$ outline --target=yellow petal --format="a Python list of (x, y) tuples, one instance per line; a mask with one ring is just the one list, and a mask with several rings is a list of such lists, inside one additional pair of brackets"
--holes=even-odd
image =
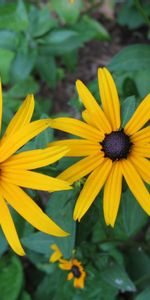
[(50, 219), (40, 208), (23, 190), (16, 186), (5, 182), (1, 180), (1, 184), (2, 194), (3, 196), (14, 209), (26, 220), (33, 226), (42, 232), (56, 236), (64, 236), (69, 235), (65, 232)]
[(2, 143), (0, 146), (0, 162), (4, 161), (5, 160), (20, 148), (29, 141), (40, 133), (44, 130), (49, 127), (49, 120), (45, 119), (36, 121), (30, 123), (23, 127), (15, 133), (13, 135), (9, 135), (3, 138), (2, 139)]
[(26, 254), (25, 253), (23, 249), (19, 240), (18, 235), (15, 228), (12, 218), (6, 203), (2, 196), (0, 194), (0, 221), (1, 227), (5, 235), (8, 242), (11, 247), (17, 254), (22, 256)]
[(150, 195), (143, 182), (140, 176), (133, 165), (129, 160), (122, 160), (120, 162), (122, 166), (122, 171), (126, 181), (132, 193), (135, 197), (141, 206), (148, 215), (150, 215)]
[(104, 160), (104, 158), (100, 152), (99, 155), (90, 156), (83, 159), (76, 163), (72, 166), (68, 168), (59, 175), (58, 178), (61, 179), (66, 180), (71, 184), (76, 181), (80, 179), (88, 174), (100, 165)]
[(58, 118), (56, 119), (50, 120), (50, 127), (61, 130), (65, 132), (70, 133), (77, 136), (87, 139), (96, 141), (100, 141), (104, 138), (104, 134), (95, 128), (79, 120), (71, 118)]
[(60, 262), (59, 267), (64, 270), (70, 270), (72, 267), (72, 262), (70, 260), (60, 259)]
[(2, 121), (2, 103), (3, 105), (2, 100), (2, 88), (1, 79), (0, 82), (0, 131), (1, 133)]
[(71, 189), (71, 188), (67, 182), (62, 180), (45, 175), (38, 173), (30, 171), (25, 170), (21, 170), (13, 169), (7, 171), (7, 169), (3, 170), (2, 171), (1, 178), (6, 182), (17, 185), (23, 187), (29, 188), (37, 190), (50, 191), (54, 191), (67, 190)]
[(74, 281), (74, 287), (77, 288), (84, 288), (84, 278), (80, 277), (81, 278), (75, 278)]
[(132, 164), (133, 164), (137, 171), (139, 173), (143, 180), (149, 184), (150, 184), (150, 162), (149, 160), (144, 158), (145, 157), (140, 157), (140, 156), (135, 154), (134, 152), (129, 158)]
[(69, 272), (68, 277), (67, 275), (67, 280), (72, 280), (73, 278), (74, 277), (72, 272)]
[(111, 225), (113, 228), (114, 226), (117, 215), (119, 207), (121, 194), (122, 186), (122, 175), (121, 164), (120, 166), (119, 162), (114, 162), (110, 173), (105, 184), (104, 190), (104, 194), (103, 205), (105, 221), (107, 225)]
[(150, 144), (146, 143), (148, 144), (140, 143), (136, 143), (136, 144), (132, 146), (132, 152), (133, 152), (138, 155), (140, 156), (149, 158), (150, 156)]
[(68, 148), (64, 146), (55, 146), (44, 149), (41, 149), (28, 151), (22, 152), (18, 154), (12, 156), (5, 161), (1, 164), (1, 168), (3, 168), (3, 170), (10, 168), (19, 169), (34, 169), (49, 165), (55, 162), (65, 155), (68, 151)]
[(150, 141), (150, 126), (146, 126), (148, 127), (144, 128), (141, 130), (137, 132), (131, 136), (131, 140), (133, 143), (140, 142), (145, 143), (149, 143)]
[(10, 122), (5, 132), (5, 134), (6, 136), (14, 133), (18, 130), (22, 129), (20, 128), (22, 127), (30, 122), (34, 109), (34, 98), (32, 94), (30, 95), (28, 95)]
[(110, 133), (111, 131), (111, 127), (104, 113), (93, 96), (88, 89), (83, 83), (82, 81), (78, 80), (76, 82), (76, 87), (80, 98), (88, 112), (93, 122), (95, 123), (96, 127), (105, 133)]
[(100, 144), (95, 142), (86, 140), (78, 139), (66, 139), (68, 140), (63, 140), (50, 143), (48, 146), (60, 146), (58, 147), (66, 146), (70, 149), (69, 150), (66, 154), (65, 156), (70, 156), (79, 157), (83, 156), (94, 155), (94, 154), (99, 152), (101, 148)]
[(96, 121), (92, 118), (90, 116), (89, 112), (86, 110), (85, 109), (82, 113), (82, 117), (84, 121), (93, 127), (96, 127), (97, 129), (97, 122), (94, 122)]
[(51, 249), (55, 252), (53, 253), (52, 254), (50, 257), (49, 261), (53, 263), (60, 260), (60, 259), (63, 255), (60, 250), (56, 244), (52, 244), (51, 247)]
[(150, 94), (147, 95), (147, 96), (141, 103), (136, 110), (131, 118), (126, 125), (124, 129), (125, 129), (125, 132), (129, 135), (131, 135), (135, 133), (145, 125), (150, 119)]
[(106, 180), (111, 169), (112, 165), (112, 161), (108, 159), (105, 159), (102, 164), (95, 169), (89, 176), (85, 183), (83, 188), (78, 198), (77, 202), (75, 206), (73, 218), (76, 220), (78, 219), (80, 222), (80, 220), (87, 211), (93, 202), (100, 191)]
[(113, 131), (114, 130), (118, 130), (120, 127), (120, 104), (116, 87), (115, 83), (109, 71), (105, 68), (99, 68), (98, 73), (98, 79), (100, 95), (104, 112), (111, 125)]

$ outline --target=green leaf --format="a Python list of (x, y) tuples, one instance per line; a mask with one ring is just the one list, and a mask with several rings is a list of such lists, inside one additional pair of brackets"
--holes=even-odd
[(58, 45), (62, 43), (64, 43), (68, 41), (68, 39), (73, 38), (74, 38), (79, 34), (76, 31), (64, 29), (57, 29), (53, 30), (50, 34), (46, 36), (46, 42), (53, 45)]
[(127, 26), (131, 29), (133, 29), (138, 28), (144, 24), (144, 19), (142, 15), (139, 12), (134, 4), (134, 0), (132, 5), (132, 2), (130, 5), (129, 1), (126, 1), (126, 2), (123, 6), (121, 10), (119, 10), (118, 18), (117, 19), (119, 24), (122, 25)]
[[(29, 77), (25, 80), (15, 84), (5, 93), (5, 97), (8, 97), (9, 101), (10, 101), (11, 96), (13, 98), (18, 97), (16, 98), (21, 98), (25, 97), (29, 94), (35, 94), (39, 91), (39, 87), (37, 83), (32, 77)], [(12, 105), (14, 106), (13, 102)]]
[(18, 257), (14, 256), (6, 256), (0, 259), (0, 270), (1, 268), (0, 277), (0, 294), (1, 300), (14, 300), (18, 299), (23, 283), (23, 277), (22, 266)]
[(150, 69), (145, 69), (143, 70), (139, 70), (139, 71), (135, 73), (134, 79), (137, 87), (138, 92), (140, 96), (140, 97), (144, 98), (150, 91), (150, 80), (149, 82), (150, 74)]
[(4, 252), (8, 249), (8, 244), (6, 239), (1, 229), (0, 232), (0, 258), (2, 256)]
[(129, 237), (137, 233), (146, 223), (148, 219), (148, 217), (144, 211), (142, 209), (132, 194), (129, 189), (124, 193), (122, 194), (121, 209), (122, 217), (124, 225), (125, 230), (128, 237)]
[(129, 250), (126, 257), (127, 259), (127, 266), (130, 273), (132, 277), (137, 283), (139, 288), (143, 288), (147, 287), (148, 284), (149, 286), (150, 274), (150, 259), (149, 254), (146, 253), (143, 249), (142, 244), (141, 246), (139, 242), (139, 247), (132, 247), (130, 251)]
[(109, 64), (108, 67), (110, 70), (111, 71), (117, 71), (118, 73), (132, 71), (138, 71), (144, 69), (150, 69), (150, 45), (142, 44), (143, 45), (137, 44), (139, 45), (135, 45), (129, 46), (120, 51), (117, 55), (115, 55)]
[(21, 294), (19, 299), (17, 300), (32, 300), (30, 295), (25, 291), (23, 291), (22, 294)]
[(7, 29), (17, 31), (25, 31), (28, 27), (28, 18), (26, 9), (23, 1), (21, 0), (19, 0), (17, 4), (15, 3), (8, 3), (1, 5), (0, 10), (0, 29)]
[(7, 84), (9, 82), (10, 76), (10, 70), (11, 64), (15, 54), (10, 50), (5, 49), (1, 49), (0, 47), (0, 76), (2, 79), (3, 84)]
[(138, 295), (135, 299), (136, 300), (149, 300), (150, 298), (150, 287), (148, 287), (139, 294)]
[[(52, 128), (48, 128), (45, 130), (37, 136), (34, 140), (34, 148), (37, 149), (41, 149), (47, 147), (48, 143), (53, 140), (53, 134), (54, 130)], [(41, 118), (42, 120), (42, 117)]]
[(30, 25), (29, 30), (31, 34), (33, 37), (37, 37), (41, 36), (45, 34), (50, 30), (56, 27), (57, 27), (58, 22), (55, 17), (55, 20), (50, 13), (47, 6), (44, 6), (42, 9), (38, 10), (35, 6), (31, 6), (29, 14)]
[[(39, 100), (37, 101), (36, 102), (35, 110), (36, 112), (36, 118), (41, 118), (41, 112), (43, 112), (46, 116), (47, 115), (47, 119), (48, 117), (49, 119), (49, 115), (48, 115), (52, 109), (53, 105), (53, 103), (52, 99), (49, 98), (49, 95), (47, 95), (47, 99), (44, 97), (39, 97), (35, 100)], [(50, 140), (49, 140), (50, 142), (52, 138), (53, 141), (53, 131), (51, 128), (50, 137), (49, 135)]]
[(105, 282), (106, 281), (109, 284), (117, 288), (123, 292), (126, 291), (131, 292), (135, 292), (136, 289), (134, 284), (129, 277), (125, 270), (119, 265), (111, 263), (107, 269), (101, 272), (101, 276)]
[[(35, 292), (34, 296), (34, 300), (41, 300), (43, 298), (46, 300), (54, 299), (54, 295), (55, 297), (56, 300), (57, 300), (56, 295), (58, 289), (60, 288), (60, 283), (63, 279), (63, 284), (64, 282), (64, 274), (60, 277), (61, 272), (62, 274), (61, 270), (58, 269), (60, 268), (56, 268), (54, 273), (49, 275), (45, 276), (38, 286), (36, 291)], [(58, 287), (59, 285), (59, 288)]]
[(50, 256), (51, 250), (50, 251), (50, 246), (53, 242), (54, 244), (54, 238), (49, 235), (45, 234), (41, 232), (37, 232), (32, 234), (27, 237), (22, 238), (21, 240), (23, 245), (28, 249), (33, 251), (37, 253), (44, 254)]
[(77, 0), (72, 4), (67, 0), (51, 0), (50, 3), (52, 7), (57, 13), (63, 23), (66, 22), (64, 23), (72, 24), (76, 23), (80, 14), (81, 8), (82, 10), (83, 5), (81, 0)]
[(19, 43), (19, 35), (15, 32), (7, 30), (0, 30), (0, 48), (2, 48), (10, 50), (14, 50), (18, 47)]
[(47, 53), (43, 53), (43, 56), (42, 54), (37, 57), (36, 63), (36, 67), (42, 79), (44, 79), (50, 87), (54, 87), (56, 86), (56, 82), (57, 76), (56, 78), (57, 73), (56, 64), (54, 57), (46, 54)]
[(63, 238), (55, 238), (56, 243), (60, 249), (66, 259), (72, 255), (72, 251), (74, 247), (75, 239), (75, 232), (76, 226), (75, 228), (75, 223), (72, 216), (73, 215), (74, 201), (77, 196), (77, 192), (74, 188), (74, 190), (64, 191), (53, 193), (49, 200), (47, 207), (46, 212), (55, 222), (65, 230), (71, 234), (67, 237)]
[(23, 49), (19, 49), (15, 58), (13, 61), (11, 68), (11, 72), (13, 80), (13, 81), (17, 81), (26, 80), (27, 78), (30, 74), (35, 64), (36, 59), (37, 55), (37, 53), (36, 48), (32, 48), (30, 49), (29, 48), (22, 50)]
[(72, 51), (82, 46), (83, 44), (83, 37), (77, 32), (73, 30), (61, 29), (57, 29), (59, 30), (54, 30), (48, 34), (38, 42), (40, 43), (39, 54), (40, 54), (44, 52), (48, 54), (46, 55), (62, 55)]
[(138, 95), (137, 87), (133, 78), (134, 78), (136, 72), (134, 72), (134, 75), (132, 72), (131, 76), (128, 76), (126, 72), (125, 75), (125, 77), (123, 81), (122, 86), (123, 94), (125, 98), (128, 97), (130, 97), (132, 95), (136, 96), (138, 99), (139, 93)]
[(87, 15), (84, 15), (80, 21), (72, 27), (81, 35), (83, 41), (85, 42), (95, 38), (95, 39), (102, 40), (109, 40), (110, 38), (109, 34), (102, 24), (91, 18)]
[(122, 121), (122, 127), (124, 127), (129, 120), (133, 114), (135, 110), (136, 106), (136, 98), (133, 96), (126, 98), (122, 103), (121, 107)]
[(78, 58), (78, 53), (77, 49), (73, 51), (68, 53), (65, 55), (63, 55), (62, 60), (65, 65), (66, 65), (70, 72), (71, 72), (75, 71), (77, 66), (79, 57)]

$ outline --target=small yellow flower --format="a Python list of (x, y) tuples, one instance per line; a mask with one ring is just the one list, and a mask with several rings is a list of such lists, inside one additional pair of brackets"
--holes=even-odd
[(49, 262), (50, 260), (51, 263), (55, 263), (55, 262), (60, 260), (60, 259), (63, 255), (60, 250), (56, 244), (52, 244), (50, 248), (55, 252), (50, 256)]
[[(9, 205), (15, 209), (19, 214), (36, 228), (48, 234), (51, 234), (57, 236), (64, 236), (67, 234), (51, 220), (26, 193), (21, 187), (26, 188), (32, 188), (37, 190), (50, 191), (66, 190), (70, 189), (69, 184), (64, 181), (41, 174), (37, 172), (30, 171), (33, 169), (39, 168), (53, 163), (62, 157), (68, 151), (66, 147), (58, 147), (58, 146), (41, 150), (42, 149), (22, 152), (15, 154), (13, 154), (24, 145), (44, 130), (49, 127), (49, 120), (46, 119), (30, 122), (34, 108), (34, 100), (33, 95), (28, 95), (23, 103), (9, 124), (0, 142), (0, 221), (1, 227), (5, 235), (8, 242), (12, 248), (17, 254), (21, 255), (25, 254), (16, 231), (9, 209)], [(0, 83), (0, 127), (1, 129), (2, 117), (2, 89)]]
[(77, 288), (84, 288), (84, 286), (86, 274), (82, 265), (81, 262), (74, 258), (70, 260), (62, 259), (60, 261), (59, 267), (64, 270), (70, 271), (69, 272), (67, 278), (67, 280), (71, 280), (74, 279), (74, 287)]
[(76, 0), (69, 0), (69, 1), (72, 5), (75, 1)]
[(84, 122), (70, 118), (58, 118), (51, 120), (51, 127), (67, 132), (80, 137), (80, 139), (73, 139), (53, 142), (52, 145), (62, 146), (67, 145), (70, 149), (66, 156), (85, 157), (67, 169), (58, 176), (59, 179), (67, 180), (71, 184), (85, 176), (89, 175), (79, 196), (74, 211), (74, 220), (80, 220), (87, 211), (104, 185), (103, 207), (105, 220), (107, 225), (114, 226), (120, 202), (122, 186), (122, 178), (124, 177), (131, 191), (145, 212), (150, 216), (150, 195), (143, 181), (150, 184), (150, 161), (146, 158), (150, 158), (150, 126), (143, 127), (150, 119), (150, 94), (144, 99), (136, 110), (131, 118), (124, 127), (122, 127), (121, 120), (120, 104), (116, 87), (113, 79), (107, 68), (100, 68), (98, 71), (98, 78), (101, 101), (102, 101), (102, 109), (85, 85), (78, 79), (76, 85), (80, 99), (85, 107), (82, 115)]

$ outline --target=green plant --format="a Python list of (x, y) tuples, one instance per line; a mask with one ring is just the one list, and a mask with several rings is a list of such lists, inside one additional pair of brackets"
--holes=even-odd
[(76, 0), (72, 6), (67, 0), (51, 1), (47, 4), (42, 4), (38, 7), (30, 2), (26, 2), (22, 0), (18, 0), (17, 2), (9, 3), (6, 1), (0, 5), (0, 72), (4, 84), (13, 84), (19, 81), (27, 80), (31, 73), (36, 78), (40, 76), (40, 79), (45, 81), (51, 87), (55, 87), (57, 81), (64, 76), (64, 71), (61, 67), (62, 63), (69, 67), (73, 68), (76, 61), (78, 49), (82, 47), (84, 43), (92, 39), (109, 40), (109, 35), (105, 28), (99, 23), (87, 15), (81, 13), (83, 5), (82, 0)]

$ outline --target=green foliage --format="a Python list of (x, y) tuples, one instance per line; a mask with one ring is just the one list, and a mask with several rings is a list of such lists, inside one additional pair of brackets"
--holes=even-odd
[(105, 271), (104, 269), (101, 273), (101, 276), (104, 280), (105, 281), (111, 285), (124, 292), (125, 291), (134, 292), (135, 290), (135, 286), (131, 280), (130, 279), (128, 275), (122, 267), (116, 264), (111, 263), (109, 267), (109, 269), (107, 265), (107, 267)]
[(140, 45), (133, 45), (125, 48), (115, 56), (114, 57), (109, 65), (110, 70), (116, 72), (120, 73), (123, 72), (128, 72), (139, 71), (139, 69), (149, 69), (150, 67), (150, 45), (138, 44)]
[(53, 239), (58, 246), (63, 254), (64, 257), (67, 258), (71, 257), (75, 244), (76, 225), (72, 217), (72, 213), (74, 205), (74, 200), (72, 199), (75, 199), (77, 195), (77, 191), (76, 190), (72, 190), (70, 191), (56, 192), (50, 197), (46, 211), (49, 216), (55, 221), (65, 230), (70, 234), (69, 236), (62, 239), (58, 238)]
[(146, 25), (150, 26), (150, 20), (149, 22), (150, 12), (150, 5), (149, 1), (145, 0), (144, 1), (134, 0), (127, 0), (123, 5), (121, 10), (119, 11), (118, 16), (118, 23), (121, 25), (125, 25), (129, 27), (129, 29), (135, 29), (140, 27), (146, 24)]
[(19, 259), (15, 256), (6, 256), (0, 259), (0, 268), (4, 271), (0, 273), (0, 289), (1, 299), (4, 300), (14, 300), (18, 299), (23, 283), (23, 277), (22, 266)]
[[(22, 0), (18, 0), (13, 3), (5, 3), (0, 4), (0, 57), (4, 59), (0, 59), (0, 72), (4, 84), (13, 83), (26, 80), (35, 71), (42, 80), (46, 81), (47, 85), (53, 88), (56, 86), (57, 80), (59, 80), (59, 66), (56, 62), (56, 57), (60, 57), (63, 61), (63, 56), (69, 53), (74, 58), (72, 51), (77, 50), (86, 42), (92, 39), (109, 40), (109, 34), (103, 26), (89, 16), (81, 15), (82, 1), (78, 0), (72, 6), (67, 0), (55, 1), (51, 1), (50, 5), (46, 4), (41, 9), (31, 3), (26, 3)], [(65, 63), (67, 68), (69, 66), (66, 59)], [(57, 18), (53, 16), (55, 11)], [(86, 36), (85, 33), (85, 27), (86, 29)]]
[(82, 7), (83, 9), (83, 4), (81, 0), (78, 0), (72, 5), (71, 6), (68, 0), (51, 0), (53, 1), (49, 1), (52, 7), (57, 13), (60, 18), (61, 22), (66, 23), (71, 25), (76, 23), (78, 21), (80, 14)]
[(138, 295), (135, 299), (136, 300), (149, 300), (150, 296), (150, 287), (148, 287)]

